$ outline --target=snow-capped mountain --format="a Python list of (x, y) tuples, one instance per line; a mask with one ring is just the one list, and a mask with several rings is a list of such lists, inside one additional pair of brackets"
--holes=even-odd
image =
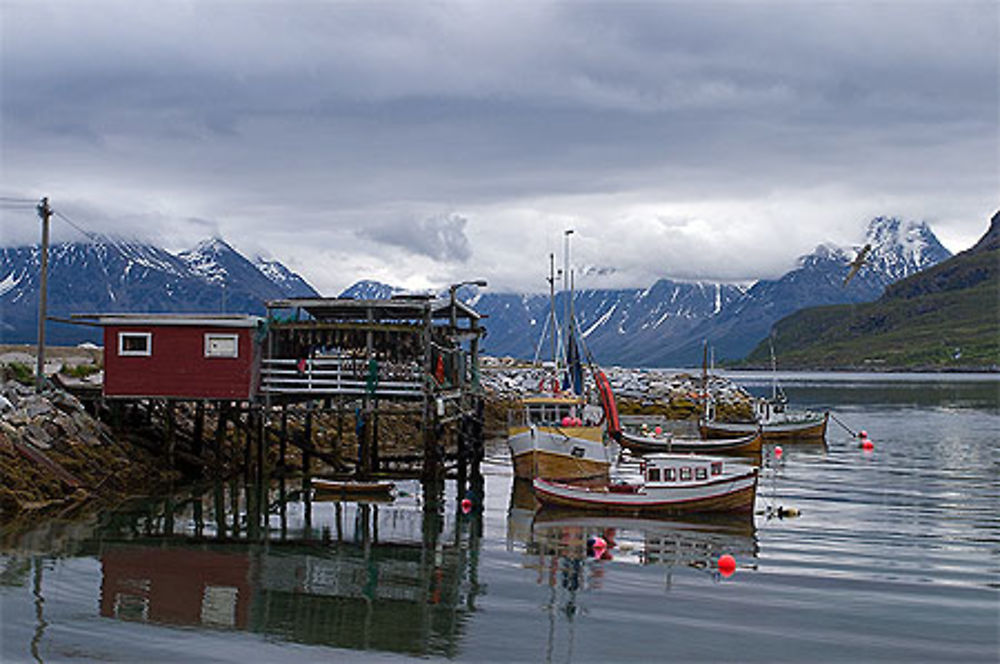
[[(795, 268), (777, 280), (763, 280), (749, 286), (713, 283), (692, 283), (661, 279), (647, 289), (587, 290), (576, 292), (572, 306), (587, 347), (600, 362), (636, 366), (699, 366), (705, 339), (713, 346), (716, 359), (741, 359), (763, 338), (778, 319), (802, 308), (819, 305), (871, 301), (877, 299), (888, 285), (951, 256), (924, 223), (905, 223), (893, 218), (873, 218), (858, 249), (825, 244), (798, 260)], [(552, 305), (546, 294), (493, 293), (488, 290), (476, 293), (461, 293), (463, 300), (485, 315), (488, 334), (483, 343), (484, 353), (525, 358), (551, 356), (551, 336), (544, 336)], [(345, 292), (360, 297), (387, 297), (398, 289), (372, 282), (361, 282)], [(864, 265), (846, 287), (843, 283), (850, 262), (865, 243), (873, 245)], [(557, 294), (555, 310), (562, 321), (566, 303), (565, 294)]]
[(339, 297), (344, 298), (350, 298), (362, 300), (373, 299), (388, 299), (396, 294), (405, 292), (405, 289), (392, 286), (371, 280), (363, 280), (357, 282), (340, 293)]
[(301, 276), (294, 272), (278, 261), (265, 259), (259, 256), (254, 259), (253, 263), (256, 268), (283, 291), (285, 297), (315, 297), (317, 293)]
[[(176, 256), (154, 245), (96, 236), (93, 242), (61, 243), (51, 246), (49, 256), (48, 310), (51, 317), (67, 318), (72, 314), (114, 312), (263, 312), (263, 301), (290, 296), (287, 285), (276, 283), (222, 240), (213, 240), (202, 243), (195, 249)], [(36, 336), (40, 250), (37, 246), (0, 248), (0, 340), (10, 343), (34, 341)], [(53, 343), (75, 343), (85, 340), (97, 340), (96, 329), (51, 322), (47, 329), (47, 339)], [(317, 296), (310, 287), (303, 295)]]

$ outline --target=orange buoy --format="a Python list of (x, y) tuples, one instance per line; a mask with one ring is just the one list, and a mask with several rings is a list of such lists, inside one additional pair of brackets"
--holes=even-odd
[(718, 559), (717, 566), (719, 573), (724, 577), (728, 578), (735, 572), (736, 566), (735, 558), (729, 554), (724, 554)]

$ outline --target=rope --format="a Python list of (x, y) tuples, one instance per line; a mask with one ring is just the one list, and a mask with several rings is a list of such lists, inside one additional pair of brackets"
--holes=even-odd
[(837, 418), (836, 415), (831, 412), (830, 415), (831, 419), (843, 428), (853, 437), (858, 437), (858, 434)]

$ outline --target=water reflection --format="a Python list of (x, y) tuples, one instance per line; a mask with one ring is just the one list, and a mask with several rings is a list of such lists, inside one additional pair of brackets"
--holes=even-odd
[[(682, 566), (711, 571), (719, 556), (727, 553), (735, 556), (743, 568), (755, 569), (758, 550), (753, 514), (713, 514), (678, 516), (663, 518), (644, 518), (610, 515), (594, 515), (571, 511), (543, 508), (535, 501), (530, 482), (515, 479), (512, 487), (508, 519), (508, 551), (520, 544), (524, 546), (527, 567), (538, 571), (538, 584), (558, 585), (570, 591), (600, 586), (603, 571), (600, 563), (609, 561), (665, 567), (668, 590), (671, 570)], [(592, 542), (599, 537), (606, 546), (595, 550)]]
[[(478, 581), (479, 548), (482, 535), (482, 514), (473, 509), (468, 515), (446, 503), (443, 484), (427, 485), (395, 504), (312, 500), (311, 494), (279, 482), (261, 492), (258, 487), (226, 482), (180, 496), (134, 502), (125, 508), (102, 515), (79, 539), (63, 541), (67, 549), (48, 553), (91, 556), (100, 562), (99, 616), (114, 620), (213, 630), (245, 631), (300, 643), (411, 654), (454, 656), (482, 589)], [(38, 662), (37, 643), (47, 626), (43, 612), (42, 558), (35, 558), (30, 581), (38, 597), (36, 638), (27, 646)]]

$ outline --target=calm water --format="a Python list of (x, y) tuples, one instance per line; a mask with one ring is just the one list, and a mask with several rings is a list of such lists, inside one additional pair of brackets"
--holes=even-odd
[[(831, 409), (848, 428), (868, 430), (877, 448), (867, 456), (838, 424), (831, 422), (827, 446), (785, 446), (781, 463), (768, 460), (759, 489), (757, 516), (658, 521), (534, 513), (530, 486), (513, 482), (503, 441), (496, 441), (487, 464), (482, 508), (462, 515), (453, 483), (447, 483), (440, 509), (418, 483), (401, 483), (403, 493), (391, 505), (302, 501), (299, 482), (269, 488), (267, 532), (246, 534), (257, 493), (229, 483), (135, 504), (81, 523), (48, 523), (25, 535), (6, 537), (0, 557), (0, 661), (395, 661), (414, 657), (471, 661), (996, 661), (1000, 655), (1000, 389), (995, 378), (834, 376), (785, 376), (782, 384), (795, 406)], [(720, 578), (713, 565), (723, 552), (737, 557), (738, 569), (730, 578)], [(611, 546), (601, 560), (587, 555), (586, 538), (602, 534)], [(767, 509), (780, 506), (800, 509), (799, 518), (768, 518)], [(755, 392), (769, 390), (770, 378), (737, 377)]]

